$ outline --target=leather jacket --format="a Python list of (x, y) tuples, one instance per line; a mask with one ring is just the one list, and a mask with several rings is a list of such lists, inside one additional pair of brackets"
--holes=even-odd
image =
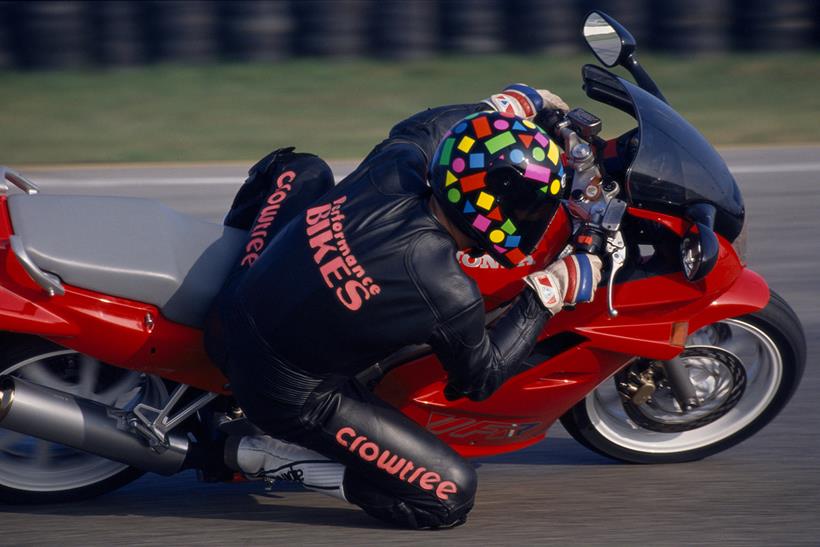
[(549, 315), (530, 290), (525, 290), (492, 328), (486, 328), (484, 306), (478, 287), (462, 270), (456, 259), (457, 245), (429, 208), (431, 195), (427, 180), (428, 165), (443, 134), (465, 116), (489, 108), (484, 103), (441, 107), (424, 111), (394, 126), (388, 138), (377, 146), (351, 175), (306, 208), (271, 239), (263, 254), (243, 273), (234, 293), (254, 332), (282, 362), (314, 375), (353, 375), (406, 345), (425, 343), (431, 346), (449, 374), (450, 390), (479, 401), (491, 395), (518, 367), (531, 350)]

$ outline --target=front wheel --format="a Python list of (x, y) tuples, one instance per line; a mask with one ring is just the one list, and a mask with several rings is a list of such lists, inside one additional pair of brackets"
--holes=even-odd
[[(574, 438), (589, 448), (608, 457), (632, 463), (676, 463), (696, 460), (718, 453), (748, 438), (770, 422), (786, 405), (798, 385), (805, 366), (806, 342), (800, 321), (786, 302), (772, 291), (769, 304), (758, 312), (708, 325), (693, 333), (687, 341), (687, 348), (681, 356), (702, 405), (695, 409), (682, 409), (661, 380), (651, 397), (639, 404), (627, 399), (619, 388), (625, 375), (620, 374), (605, 382), (561, 417), (562, 424)], [(647, 364), (640, 365), (635, 374), (647, 374)]]

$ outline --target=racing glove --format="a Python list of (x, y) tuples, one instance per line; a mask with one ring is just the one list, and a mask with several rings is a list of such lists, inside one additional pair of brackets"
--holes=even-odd
[(527, 85), (518, 83), (508, 85), (501, 93), (492, 95), (483, 101), (499, 112), (513, 114), (518, 117), (531, 120), (542, 110), (559, 110), (567, 112), (570, 108), (562, 98), (547, 90), (535, 89)]
[(602, 262), (598, 256), (587, 254), (573, 254), (553, 263), (544, 270), (529, 275), (524, 278), (525, 283), (533, 289), (544, 307), (554, 316), (566, 306), (573, 306), (578, 303), (592, 302), (601, 277)]

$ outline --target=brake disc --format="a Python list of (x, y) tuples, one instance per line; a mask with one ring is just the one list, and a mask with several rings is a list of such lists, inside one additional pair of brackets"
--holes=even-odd
[(630, 419), (637, 425), (649, 430), (664, 433), (674, 433), (694, 430), (716, 421), (734, 408), (743, 395), (746, 385), (746, 374), (740, 359), (733, 354), (718, 347), (706, 346), (696, 346), (685, 349), (680, 355), (681, 360), (692, 363), (686, 368), (703, 373), (708, 377), (714, 379), (715, 387), (704, 389), (696, 384), (704, 395), (699, 406), (691, 410), (685, 411), (675, 402), (667, 382), (663, 377), (662, 369), (654, 364), (641, 361), (625, 368), (616, 375), (615, 380), (620, 392), (625, 393), (621, 387), (635, 381), (635, 378), (647, 378), (647, 370), (655, 369), (654, 378), (657, 387), (651, 397), (646, 398), (644, 404), (635, 404), (633, 397), (624, 397), (623, 408)]

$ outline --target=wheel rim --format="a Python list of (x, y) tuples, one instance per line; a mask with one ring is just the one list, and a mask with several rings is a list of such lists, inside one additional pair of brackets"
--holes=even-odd
[(605, 382), (586, 398), (586, 410), (596, 431), (608, 440), (624, 448), (639, 452), (660, 454), (681, 452), (698, 449), (713, 444), (729, 437), (743, 429), (764, 412), (775, 396), (783, 375), (783, 360), (777, 345), (763, 330), (747, 322), (731, 319), (705, 327), (694, 333), (687, 339), (687, 346), (713, 346), (733, 354), (742, 363), (746, 376), (745, 392), (735, 406), (723, 416), (708, 424), (693, 430), (671, 433), (652, 431), (635, 423), (624, 410), (621, 398), (613, 381)]
[[(159, 403), (167, 398), (167, 392), (160, 378), (111, 366), (71, 350), (56, 350), (24, 360), (5, 369), (0, 374), (16, 376), (38, 384), (121, 409), (131, 408), (139, 402)], [(36, 492), (55, 492), (85, 487), (105, 480), (127, 469), (127, 465), (57, 444), (0, 428), (0, 485), (15, 489)]]

